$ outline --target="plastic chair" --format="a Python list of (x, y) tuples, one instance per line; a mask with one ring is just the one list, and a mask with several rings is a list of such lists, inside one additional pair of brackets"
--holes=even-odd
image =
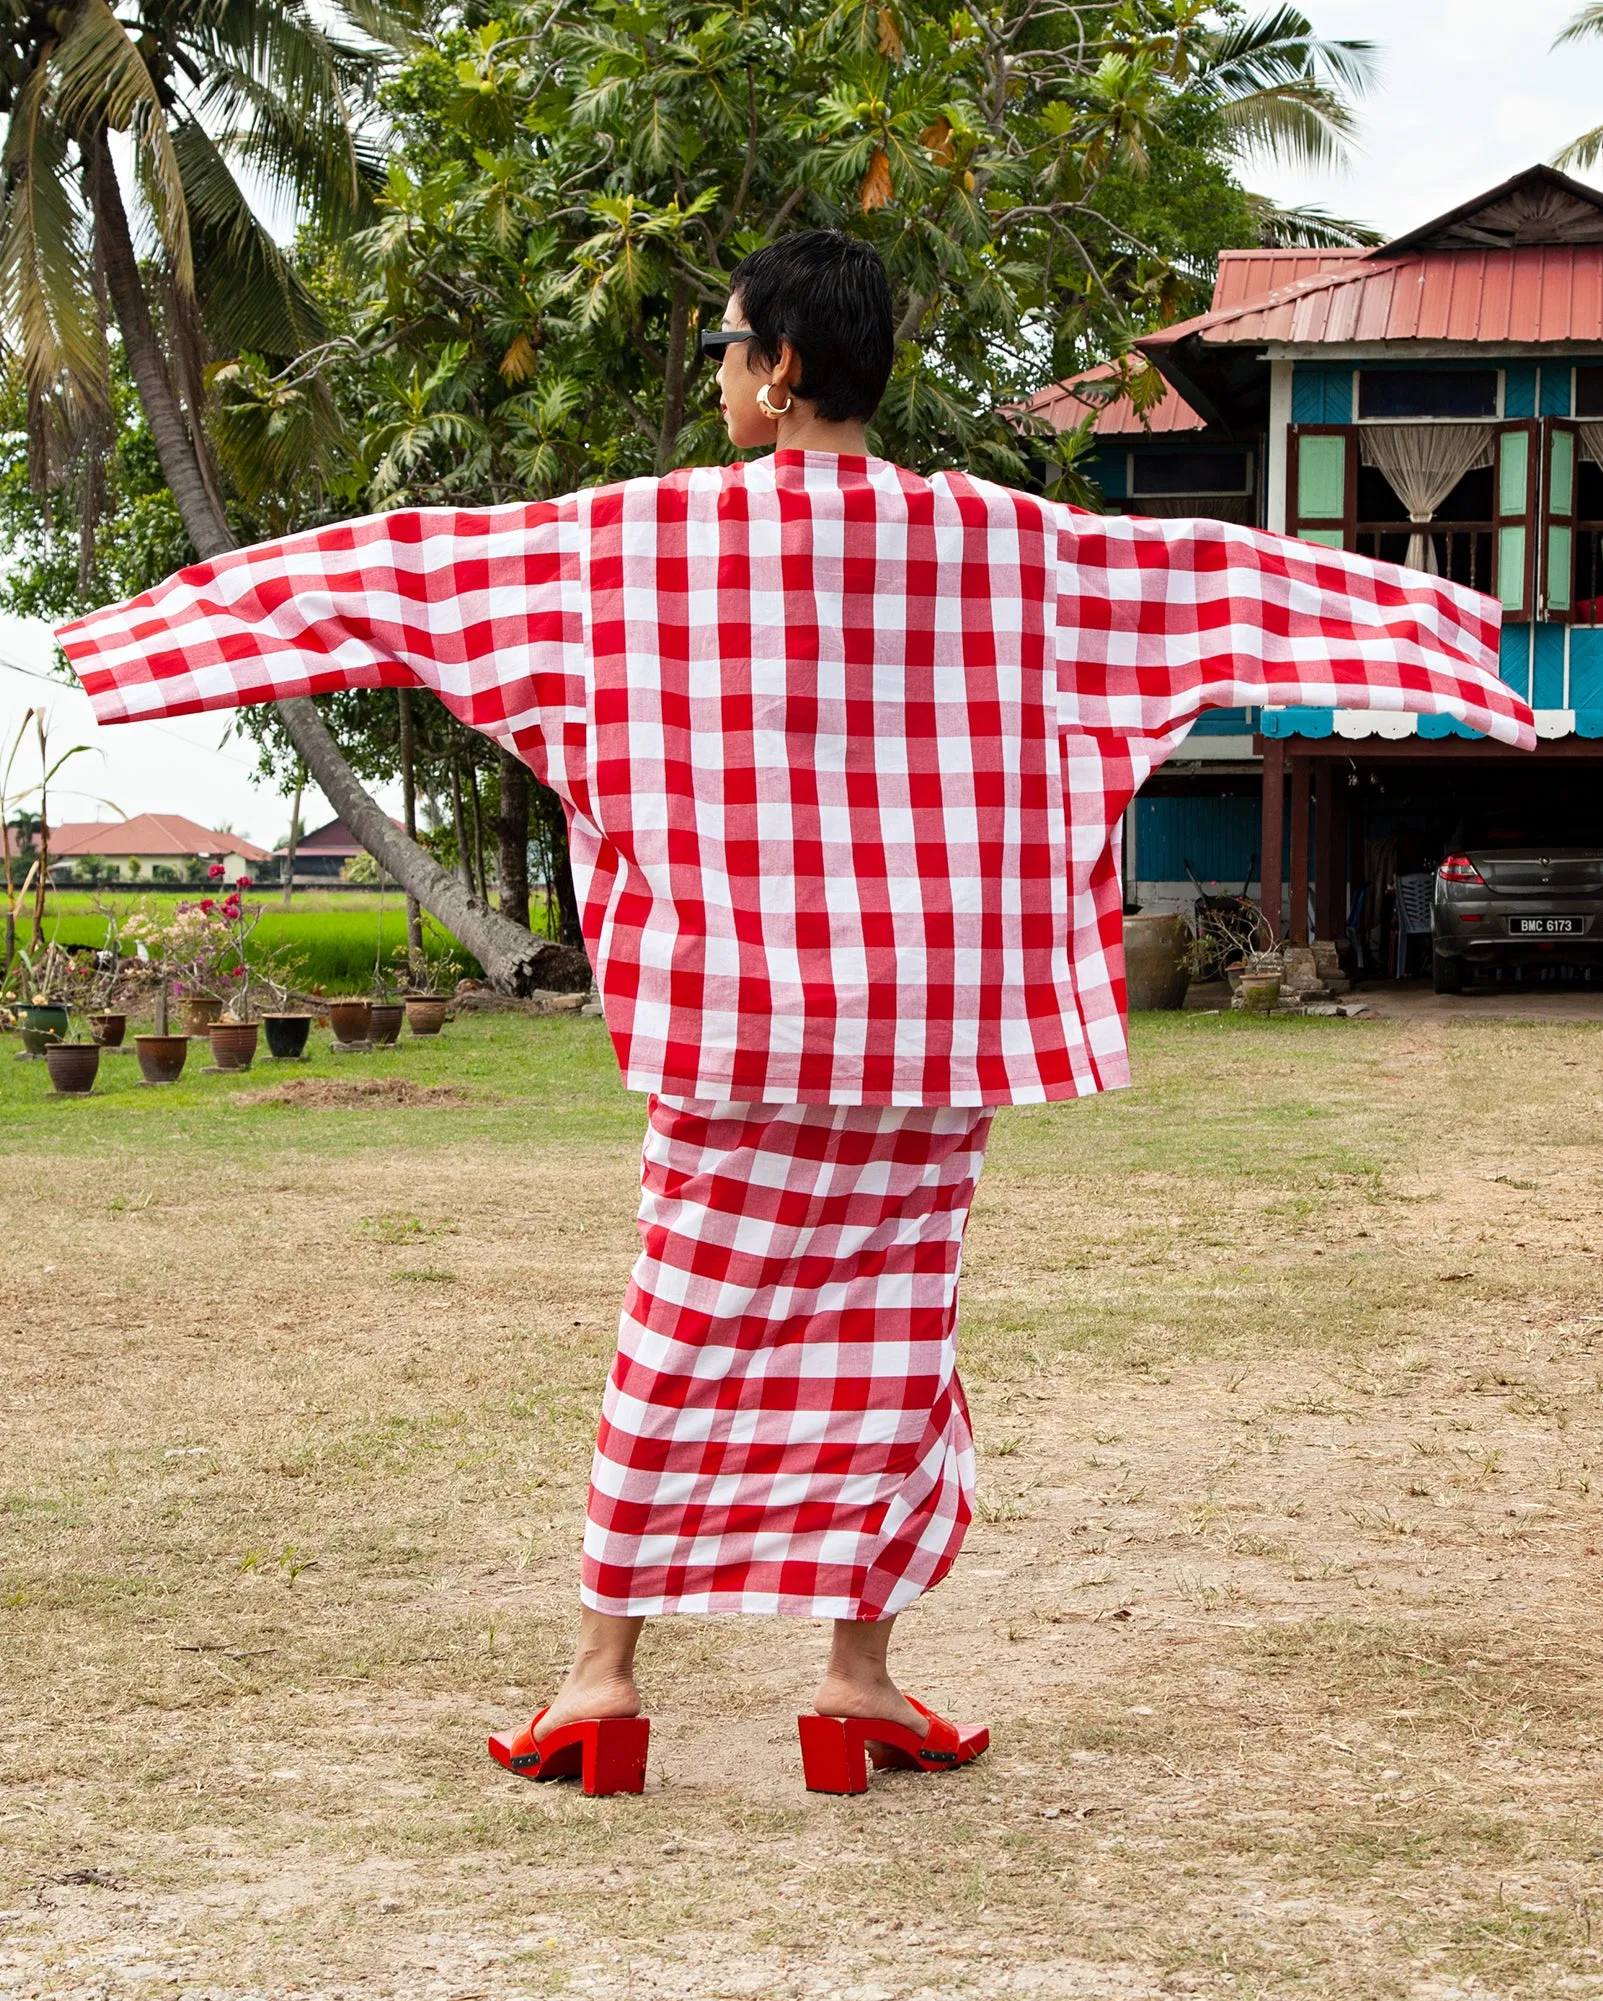
[(1433, 873), (1412, 873), (1398, 876), (1396, 884), (1397, 938), (1395, 977), (1402, 979), (1408, 977), (1409, 939), (1418, 936), (1430, 937), (1432, 930)]

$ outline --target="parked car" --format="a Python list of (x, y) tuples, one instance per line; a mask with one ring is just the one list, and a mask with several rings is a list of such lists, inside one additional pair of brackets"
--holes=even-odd
[(1460, 993), (1471, 970), (1531, 966), (1603, 967), (1603, 847), (1538, 849), (1533, 847), (1472, 847), (1448, 854), (1436, 870), (1432, 911), (1433, 977), (1437, 993)]

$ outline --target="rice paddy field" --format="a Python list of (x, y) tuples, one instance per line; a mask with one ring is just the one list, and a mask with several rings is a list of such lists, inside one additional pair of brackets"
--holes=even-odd
[[(406, 942), (405, 905), (397, 893), (296, 890), (290, 909), (283, 909), (278, 891), (247, 895), (247, 907), (264, 913), (251, 939), (256, 953), (284, 950), (299, 966), (298, 985), (325, 992), (366, 991), (372, 982), (376, 961), (389, 969)], [(108, 935), (108, 910), (121, 922), (143, 907), (170, 912), (179, 898), (171, 892), (142, 896), (136, 892), (100, 893), (65, 891), (51, 897), (45, 931), (64, 945), (104, 946)], [(425, 917), (425, 937), (431, 952), (449, 948), (460, 975), (477, 976), (479, 963), (430, 918)], [(192, 899), (208, 893), (198, 887), (186, 893)]]

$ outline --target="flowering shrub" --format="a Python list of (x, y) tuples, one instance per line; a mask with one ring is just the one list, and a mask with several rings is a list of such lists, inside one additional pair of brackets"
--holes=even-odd
[[(237, 1020), (250, 1020), (269, 992), (281, 998), (294, 972), (285, 952), (249, 951), (249, 941), (262, 915), (261, 909), (247, 910), (242, 901), (243, 891), (251, 886), (250, 877), (240, 877), (225, 896), (180, 903), (170, 913), (143, 909), (122, 925), (123, 938), (143, 945), (173, 983), (173, 994), (180, 999), (203, 998), (223, 1002), (225, 1012)], [(220, 866), (210, 872), (222, 875)]]

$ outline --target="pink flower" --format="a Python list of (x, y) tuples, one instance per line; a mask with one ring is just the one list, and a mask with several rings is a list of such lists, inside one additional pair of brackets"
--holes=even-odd
[(226, 874), (225, 864), (218, 863), (211, 865), (208, 869), (208, 878), (213, 879), (222, 878)]
[(253, 886), (253, 879), (247, 875), (243, 875), (236, 879), (234, 886), (236, 890), (244, 890)]
[(210, 914), (215, 907), (215, 899), (206, 898), (201, 900), (198, 906), (201, 911)]

